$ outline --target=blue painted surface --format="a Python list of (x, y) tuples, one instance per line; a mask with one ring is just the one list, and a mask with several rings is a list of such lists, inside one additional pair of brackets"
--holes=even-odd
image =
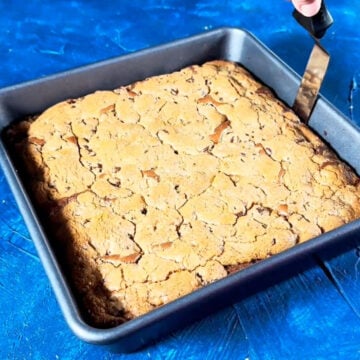
[[(103, 348), (84, 343), (76, 338), (65, 324), (43, 269), (3, 174), (0, 169), (0, 359), (260, 359), (360, 359), (360, 249), (355, 247), (307, 270), (302, 273), (246, 299), (170, 336), (154, 345), (131, 355), (113, 355)], [(298, 72), (302, 73), (312, 44), (309, 38), (291, 17), (292, 5), (284, 0), (263, 1), (169, 0), (80, 1), (14, 0), (0, 2), (0, 87), (7, 86), (98, 61), (223, 26), (244, 27), (253, 33)], [(355, 123), (360, 125), (360, 47), (359, 24), (360, 2), (348, 0), (327, 0), (336, 22), (323, 43), (333, 57), (322, 93)]]

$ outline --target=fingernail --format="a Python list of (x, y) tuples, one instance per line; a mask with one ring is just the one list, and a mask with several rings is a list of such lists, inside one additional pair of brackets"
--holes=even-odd
[(308, 17), (311, 17), (315, 15), (318, 9), (315, 3), (311, 4), (307, 4), (301, 5), (300, 9), (302, 14)]

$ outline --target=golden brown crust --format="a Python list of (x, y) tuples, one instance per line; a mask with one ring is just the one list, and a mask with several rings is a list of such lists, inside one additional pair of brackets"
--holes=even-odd
[(86, 305), (92, 321), (98, 326), (110, 326), (137, 316), (223, 277), (232, 272), (355, 219), (360, 215), (359, 178), (350, 168), (340, 161), (330, 149), (263, 85), (258, 82), (244, 69), (230, 62), (215, 61), (199, 66), (193, 66), (172, 74), (154, 77), (113, 91), (100, 91), (80, 99), (60, 103), (47, 110), (34, 121), (20, 123), (12, 132), (29, 174), (34, 180), (30, 185), (35, 197), (50, 218), (58, 247), (66, 249), (67, 260), (78, 295)]

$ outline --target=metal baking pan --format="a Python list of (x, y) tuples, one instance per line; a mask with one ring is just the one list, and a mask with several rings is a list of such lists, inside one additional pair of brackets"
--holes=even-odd
[[(142, 316), (111, 329), (100, 329), (89, 326), (85, 321), (62, 271), (61, 266), (23, 185), (12, 159), (11, 152), (6, 146), (6, 139), (1, 135), (0, 146), (0, 163), (15, 197), (51, 283), (64, 316), (70, 328), (82, 340), (95, 344), (108, 345), (113, 351), (128, 352), (133, 351), (225, 306), (229, 305), (250, 294), (297, 271), (306, 264), (306, 260), (319, 253), (339, 252), (342, 246), (356, 241), (360, 234), (360, 221), (356, 221), (253, 265)], [(76, 98), (99, 89), (113, 89), (150, 76), (171, 72), (192, 64), (200, 64), (213, 59), (224, 59), (238, 62), (244, 66), (265, 84), (274, 90), (278, 97), (290, 107), (295, 97), (301, 78), (274, 54), (249, 33), (241, 29), (221, 28), (167, 44), (34, 81), (0, 90), (0, 132), (11, 123), (31, 114), (39, 113), (55, 103), (70, 98)], [(360, 158), (358, 150), (360, 143), (360, 131), (336, 109), (320, 95), (309, 123), (312, 128), (328, 143), (335, 149), (339, 156), (360, 173)]]

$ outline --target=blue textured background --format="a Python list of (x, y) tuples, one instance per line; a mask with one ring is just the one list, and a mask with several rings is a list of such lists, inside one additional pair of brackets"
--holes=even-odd
[[(0, 359), (253, 359), (360, 359), (360, 247), (341, 254), (329, 261), (324, 261), (303, 273), (253, 296), (170, 336), (155, 345), (130, 355), (113, 355), (103, 348), (83, 343), (71, 333), (64, 321), (35, 250), (3, 175), (0, 171)], [(112, 57), (223, 26), (243, 27), (252, 32), (298, 72), (302, 73), (312, 45), (310, 39), (291, 17), (292, 5), (286, 0), (262, 1), (176, 0), (72, 1), (0, 0), (0, 88)], [(360, 80), (360, 45), (359, 26), (360, 2), (351, 0), (328, 0), (327, 3), (336, 21), (323, 43), (333, 57), (322, 93), (353, 121), (360, 125), (360, 97), (357, 84)]]

